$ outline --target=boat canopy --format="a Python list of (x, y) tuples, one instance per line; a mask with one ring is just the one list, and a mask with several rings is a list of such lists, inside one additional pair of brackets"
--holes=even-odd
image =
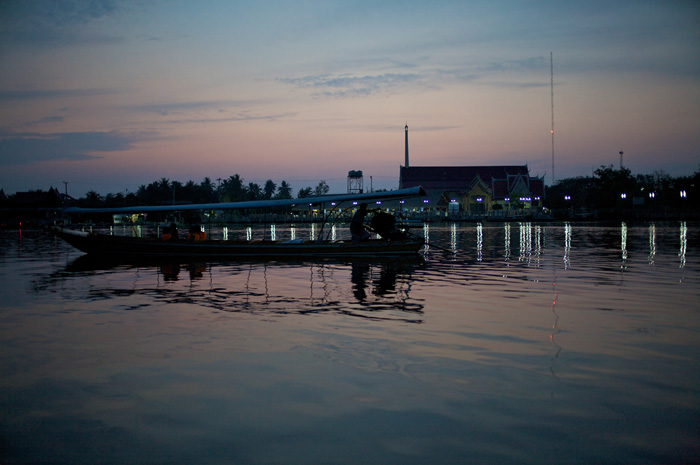
[(416, 197), (423, 197), (427, 195), (424, 189), (420, 186), (389, 191), (352, 194), (335, 194), (294, 199), (262, 200), (235, 202), (152, 206), (137, 206), (106, 208), (92, 208), (70, 207), (65, 209), (64, 213), (138, 213), (195, 210), (224, 210), (281, 207), (308, 204), (340, 203), (349, 202), (385, 201)]

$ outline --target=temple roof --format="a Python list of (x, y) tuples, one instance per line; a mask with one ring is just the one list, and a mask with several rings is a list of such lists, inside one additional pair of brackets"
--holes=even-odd
[(476, 179), (480, 179), (491, 187), (493, 191), (494, 198), (504, 198), (510, 195), (519, 179), (525, 181), (532, 196), (544, 197), (544, 182), (541, 178), (530, 177), (527, 165), (503, 165), (501, 166), (429, 166), (401, 167), (400, 171), (401, 187), (408, 187), (421, 186), (428, 191), (463, 191), (468, 190), (470, 185)]

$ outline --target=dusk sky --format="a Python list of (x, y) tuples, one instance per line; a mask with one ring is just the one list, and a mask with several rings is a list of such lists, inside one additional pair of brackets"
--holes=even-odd
[(398, 187), (399, 166), (404, 163), (404, 124), (409, 124), (411, 166), (528, 164), (532, 175), (545, 175), (547, 185), (552, 182), (550, 51), (554, 58), (555, 179), (588, 175), (601, 164), (619, 166), (619, 152), (624, 150), (624, 165), (637, 175), (663, 170), (674, 176), (691, 174), (700, 168), (700, 3), (693, 1), (435, 1), (234, 1), (4, 0), (0, 4), (0, 184), (6, 194), (55, 186), (78, 198), (93, 189), (102, 194), (130, 191), (163, 177), (180, 181), (225, 178), (238, 173), (246, 183), (287, 180), (295, 190), (327, 180), (333, 192), (345, 192), (348, 170), (362, 170), (375, 189)]

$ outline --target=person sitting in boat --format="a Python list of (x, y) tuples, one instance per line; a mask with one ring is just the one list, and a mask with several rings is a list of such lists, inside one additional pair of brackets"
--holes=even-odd
[(195, 226), (191, 226), (189, 230), (188, 241), (193, 242), (198, 241), (202, 241), (206, 239), (206, 235), (199, 225), (193, 225)]
[(364, 241), (370, 238), (370, 234), (366, 229), (364, 225), (364, 220), (367, 213), (367, 203), (362, 203), (354, 215), (351, 222), (350, 227), (353, 242)]
[(385, 212), (378, 211), (372, 216), (371, 225), (372, 230), (385, 239), (396, 240), (405, 238), (405, 233), (396, 228), (396, 220), (394, 216)]
[(169, 226), (165, 226), (162, 231), (161, 238), (164, 241), (168, 241), (172, 240), (172, 236), (170, 227)]
[(179, 239), (179, 234), (177, 224), (173, 222), (174, 223), (171, 223), (169, 228), (170, 232), (170, 238), (166, 240), (171, 240), (173, 241)]

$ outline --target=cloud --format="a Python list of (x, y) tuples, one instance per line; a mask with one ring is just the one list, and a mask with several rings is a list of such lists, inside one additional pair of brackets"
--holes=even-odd
[[(191, 123), (211, 123), (260, 120), (273, 120), (293, 116), (297, 113), (286, 113), (255, 115), (248, 114), (245, 110), (233, 115), (225, 108), (230, 107), (240, 107), (248, 104), (251, 102), (216, 100), (214, 101), (204, 101), (182, 102), (155, 104), (150, 104), (127, 107), (131, 110), (139, 112), (152, 113), (171, 118), (163, 122), (174, 124)], [(206, 116), (213, 111), (216, 111), (216, 116)], [(223, 116), (227, 114), (231, 116)]]
[(266, 115), (260, 115), (256, 116), (243, 114), (242, 115), (217, 118), (196, 118), (172, 120), (168, 120), (167, 123), (175, 124), (190, 123), (211, 123), (230, 122), (245, 121), (268, 120), (273, 121), (282, 118), (295, 116), (297, 113), (289, 112), (291, 113), (285, 113)]
[(43, 124), (48, 123), (59, 123), (64, 121), (64, 117), (60, 116), (48, 116), (35, 121), (26, 122), (21, 126), (31, 126)]
[(480, 62), (443, 66), (438, 65), (429, 68), (419, 65), (402, 65), (412, 68), (413, 72), (391, 72), (359, 75), (350, 73), (344, 74), (321, 74), (296, 77), (278, 78), (277, 81), (303, 89), (310, 89), (315, 97), (333, 97), (337, 98), (360, 97), (397, 90), (414, 89), (435, 89), (448, 82), (470, 83), (475, 82), (501, 87), (529, 88), (549, 85), (547, 81), (531, 81), (533, 72), (537, 73), (548, 69), (548, 57), (536, 56), (495, 62)]
[(129, 149), (135, 142), (146, 139), (149, 135), (145, 133), (129, 134), (112, 131), (110, 132), (80, 132), (47, 134), (27, 133), (0, 135), (0, 166), (11, 166), (58, 160), (86, 160), (99, 158), (94, 152), (106, 152), (123, 151)]
[(47, 99), (82, 97), (90, 97), (100, 95), (104, 95), (116, 93), (114, 90), (102, 89), (59, 89), (57, 90), (0, 90), (0, 102), (17, 101), (23, 101)]
[(236, 102), (226, 101), (196, 101), (194, 102), (182, 102), (158, 104), (150, 104), (128, 107), (131, 109), (139, 112), (154, 113), (164, 116), (168, 116), (180, 114), (196, 110), (230, 106), (238, 104)]
[(91, 23), (114, 14), (118, 9), (117, 2), (113, 0), (34, 0), (25, 2), (4, 2), (0, 7), (0, 17), (5, 24), (0, 30), (0, 34), (5, 40), (18, 43), (55, 46), (81, 44), (111, 43), (123, 41), (120, 37), (112, 36), (101, 31), (90, 31), (89, 27)]
[(538, 56), (536, 57), (531, 57), (522, 59), (508, 60), (497, 62), (492, 62), (483, 67), (485, 71), (527, 71), (547, 69), (550, 61), (543, 56)]
[(413, 84), (422, 81), (422, 75), (415, 73), (384, 73), (382, 74), (357, 76), (348, 74), (338, 75), (325, 74), (313, 75), (291, 78), (277, 78), (279, 82), (293, 85), (299, 88), (313, 89), (316, 96), (337, 97), (350, 97), (365, 96), (409, 84)]

